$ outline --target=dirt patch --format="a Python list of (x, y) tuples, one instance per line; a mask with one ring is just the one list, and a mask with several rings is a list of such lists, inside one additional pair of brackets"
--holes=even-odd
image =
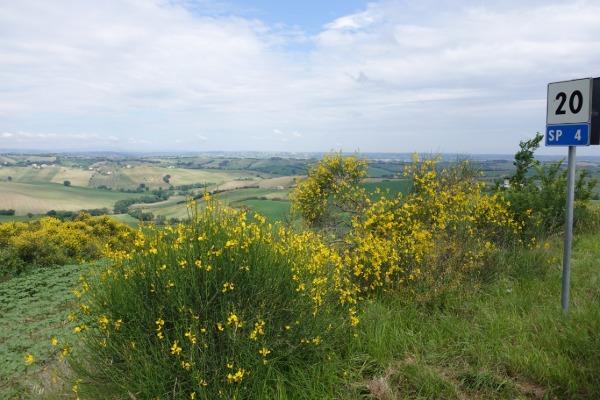
[(257, 180), (247, 180), (231, 181), (218, 185), (218, 189), (223, 191), (252, 187), (257, 187), (263, 189), (268, 189), (289, 188), (295, 185), (296, 176), (288, 176), (284, 177), (280, 177), (267, 179)]

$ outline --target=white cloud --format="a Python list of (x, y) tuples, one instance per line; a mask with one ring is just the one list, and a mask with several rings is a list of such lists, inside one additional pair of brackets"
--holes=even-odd
[(378, 7), (372, 6), (366, 11), (338, 18), (325, 26), (329, 30), (354, 30), (367, 28), (375, 22), (382, 19), (383, 15)]
[[(341, 144), (346, 150), (379, 151), (421, 151), (513, 152), (524, 134), (533, 135), (545, 127), (545, 88), (548, 82), (596, 75), (600, 69), (600, 26), (597, 22), (600, 6), (597, 1), (465, 1), (387, 0), (370, 3), (361, 11), (334, 19), (317, 35), (309, 39), (300, 32), (269, 26), (259, 20), (199, 11), (218, 6), (218, 2), (107, 0), (90, 5), (76, 0), (53, 2), (22, 0), (0, 4), (0, 92), (0, 129), (4, 130), (2, 148), (27, 138), (30, 146), (90, 144), (111, 147), (130, 141), (145, 149), (194, 149), (200, 139), (213, 150), (255, 150), (326, 151)], [(284, 45), (299, 42), (311, 43), (301, 51)], [(197, 131), (212, 133), (209, 138)]]

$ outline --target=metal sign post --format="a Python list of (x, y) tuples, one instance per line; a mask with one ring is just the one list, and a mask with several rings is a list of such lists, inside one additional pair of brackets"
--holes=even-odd
[(563, 261), (562, 290), (561, 301), (562, 307), (565, 314), (568, 312), (570, 283), (570, 266), (572, 243), (573, 211), (574, 207), (574, 193), (575, 171), (576, 146), (569, 146), (568, 155), (567, 198), (566, 206), (565, 227)]
[(586, 146), (599, 144), (600, 140), (598, 118), (600, 114), (600, 78), (586, 78), (575, 80), (551, 83), (548, 85), (546, 133), (546, 146), (568, 146), (568, 171), (563, 261), (562, 289), (561, 302), (564, 313), (568, 313), (570, 282), (570, 269), (572, 238), (576, 157), (576, 146)]

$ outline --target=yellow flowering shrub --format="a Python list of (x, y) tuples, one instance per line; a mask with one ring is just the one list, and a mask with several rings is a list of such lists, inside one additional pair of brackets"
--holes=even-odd
[(290, 194), (292, 201), (292, 211), (298, 215), (311, 226), (330, 231), (338, 236), (344, 233), (350, 225), (348, 215), (356, 212), (361, 209), (366, 198), (365, 190), (358, 185), (367, 175), (367, 161), (356, 156), (342, 157), (341, 153), (330, 153), (308, 171), (308, 178), (303, 181), (298, 181), (298, 189)]
[[(292, 208), (311, 229), (326, 232), (337, 245), (330, 249), (330, 265), (336, 265), (333, 280), (343, 302), (355, 303), (362, 298), (384, 293), (393, 293), (414, 298), (417, 288), (424, 288), (421, 294), (434, 295), (456, 286), (462, 278), (486, 266), (498, 246), (517, 241), (522, 225), (514, 220), (501, 194), (490, 195), (483, 193), (483, 184), (477, 181), (478, 174), (467, 161), (460, 161), (446, 168), (440, 168), (436, 159), (419, 160), (416, 154), (411, 164), (406, 167), (405, 176), (413, 182), (411, 193), (393, 195), (377, 192), (375, 198), (356, 187), (366, 175), (364, 162), (355, 157), (342, 158), (341, 154), (330, 154), (308, 175), (308, 179), (300, 183), (292, 197), (294, 202)], [(341, 198), (352, 207), (335, 206), (338, 212), (346, 212), (338, 220), (348, 219), (350, 228), (341, 234), (331, 234), (332, 230), (322, 224), (327, 221), (337, 226), (337, 222), (314, 216), (326, 215), (323, 204), (337, 204)], [(343, 197), (337, 192), (342, 187)]]
[(114, 253), (110, 264), (95, 270), (82, 280), (80, 290), (80, 313), (74, 322), (84, 345), (70, 362), (84, 379), (79, 389), (94, 392), (93, 382), (110, 383), (117, 396), (126, 397), (131, 393), (140, 398), (185, 398), (193, 396), (200, 399), (231, 398), (254, 398), (259, 392), (269, 399), (274, 382), (293, 366), (319, 365), (345, 342), (336, 338), (349, 328), (349, 307), (340, 305), (337, 293), (326, 283), (332, 281), (331, 257), (335, 256), (316, 234), (309, 232), (298, 233), (268, 224), (264, 217), (227, 207), (206, 195), (201, 211), (194, 202), (189, 203), (191, 221), (161, 228), (143, 227), (135, 235), (135, 248), (129, 252)]
[(95, 260), (110, 252), (127, 249), (131, 244), (132, 228), (116, 221), (107, 216), (95, 217), (83, 213), (73, 221), (64, 222), (52, 217), (45, 217), (26, 223), (16, 222), (0, 223), (0, 251), (8, 252), (28, 264), (36, 266), (50, 266), (56, 264), (76, 263), (86, 260)]

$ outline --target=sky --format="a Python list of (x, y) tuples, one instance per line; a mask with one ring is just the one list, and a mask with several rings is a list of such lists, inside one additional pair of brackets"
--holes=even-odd
[[(492, 154), (515, 154), (521, 142), (545, 130), (548, 83), (600, 76), (600, 0), (375, 0), (313, 0), (293, 1), (271, 0), (0, 0), (0, 148), (57, 151), (81, 150), (164, 151), (365, 152)], [(567, 154), (567, 147), (540, 147), (539, 154)], [(600, 155), (600, 146), (578, 147), (577, 155)]]

